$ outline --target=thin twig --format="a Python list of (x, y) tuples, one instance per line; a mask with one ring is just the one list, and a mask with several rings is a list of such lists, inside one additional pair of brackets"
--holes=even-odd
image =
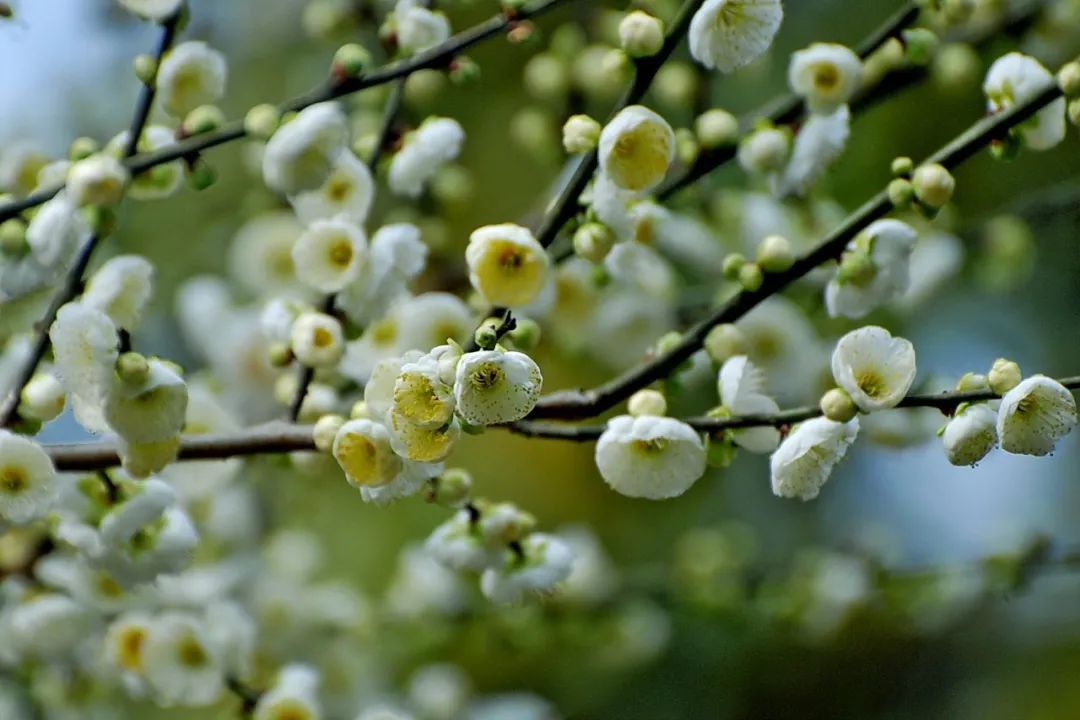
[[(623, 109), (640, 101), (649, 88), (657, 73), (678, 46), (686, 34), (692, 16), (704, 0), (686, 0), (666, 35), (662, 48), (656, 55), (635, 60), (633, 80), (611, 113), (612, 118)], [(578, 199), (593, 175), (598, 165), (598, 152), (594, 149), (579, 159), (572, 175), (551, 205), (535, 235), (542, 246), (547, 247), (555, 240), (565, 223), (576, 214)]]
[[(49, 331), (61, 307), (82, 293), (85, 272), (101, 239), (97, 233), (92, 233), (82, 246), (60, 290), (52, 299), (44, 317), (37, 323), (34, 329), (36, 334), (31, 354), (20, 370), (13, 391), (0, 412), (0, 427), (8, 427), (17, 420), (20, 398), (23, 390), (33, 377), (50, 346)], [(156, 93), (156, 81), (152, 79), (143, 85), (138, 98), (124, 151), (124, 158), (131, 158), (137, 150), (137, 144), (148, 119)], [(155, 66), (159, 65), (162, 58), (172, 45), (176, 35), (179, 13), (162, 22), (162, 31), (155, 55)], [(54, 196), (62, 186), (48, 196)]]
[[(893, 208), (886, 190), (882, 190), (852, 213), (818, 245), (800, 258), (786, 271), (767, 275), (758, 291), (741, 291), (710, 315), (689, 329), (673, 348), (597, 387), (588, 390), (562, 391), (543, 396), (529, 418), (581, 419), (597, 415), (630, 396), (633, 392), (667, 376), (701, 347), (709, 331), (718, 325), (735, 322), (761, 303), (820, 265), (839, 256), (850, 241), (873, 222), (887, 215)], [(1030, 99), (1008, 110), (980, 120), (925, 161), (953, 169), (1019, 124), (1062, 95), (1055, 82)]]
[[(724, 418), (696, 417), (682, 419), (697, 430), (711, 434), (729, 430), (757, 427), (771, 427), (782, 428), (823, 415), (818, 406), (807, 406), (765, 415), (743, 415)], [(521, 421), (502, 426), (514, 433), (528, 437), (583, 441), (597, 440), (604, 429), (604, 425), (591, 425), (585, 426), (543, 422)], [(897, 408), (934, 408), (947, 415), (952, 415), (960, 404), (994, 400), (1000, 397), (988, 391), (943, 392), (942, 393), (907, 396), (898, 404)], [(1058, 379), (1063, 386), (1072, 390), (1080, 390), (1080, 376)]]
[[(455, 56), (478, 43), (492, 37), (522, 21), (539, 15), (569, 0), (544, 0), (531, 7), (510, 13), (500, 13), (450, 38), (443, 43), (406, 59), (376, 69), (369, 73), (341, 80), (332, 78), (321, 86), (303, 95), (281, 103), (278, 108), (282, 113), (298, 111), (315, 104), (333, 100), (405, 77), (420, 70), (443, 67)], [(247, 135), (242, 118), (227, 123), (214, 132), (196, 135), (153, 152), (135, 155), (124, 162), (133, 176), (160, 165), (195, 156), (205, 150), (243, 138)], [(41, 204), (55, 195), (64, 186), (56, 185), (39, 191), (19, 200), (0, 206), (0, 223), (27, 209)]]

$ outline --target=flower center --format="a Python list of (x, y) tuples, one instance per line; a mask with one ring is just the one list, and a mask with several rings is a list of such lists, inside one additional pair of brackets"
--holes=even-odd
[(338, 267), (347, 267), (353, 259), (353, 251), (351, 243), (347, 239), (343, 238), (331, 245), (328, 255), (331, 262)]
[(1035, 410), (1037, 403), (1036, 399), (1031, 395), (1027, 395), (1018, 402), (1015, 410), (1015, 414), (1022, 415), (1026, 415)]
[(209, 659), (201, 643), (194, 637), (188, 636), (183, 639), (178, 647), (177, 656), (180, 664), (187, 668), (196, 669), (206, 665)]
[(327, 329), (322, 327), (318, 327), (313, 331), (312, 341), (316, 348), (324, 348), (333, 344), (334, 338), (333, 334)]
[(119, 640), (118, 659), (120, 665), (127, 669), (137, 672), (142, 670), (142, 663), (141, 652), (146, 635), (145, 629), (138, 627), (132, 627), (124, 630)]
[(666, 449), (668, 442), (662, 438), (655, 438), (651, 439), (641, 439), (633, 441), (634, 447), (643, 454), (652, 455), (660, 453)]
[(28, 488), (30, 484), (23, 469), (16, 467), (8, 466), (0, 470), (0, 488), (6, 493), (12, 495), (20, 494)]
[(376, 323), (371, 326), (372, 339), (374, 344), (380, 346), (392, 343), (397, 338), (397, 326), (392, 320), (385, 320)]
[(869, 397), (876, 398), (884, 394), (887, 390), (887, 386), (883, 378), (872, 370), (868, 370), (860, 374), (856, 379), (857, 386)]
[(492, 363), (487, 363), (480, 366), (474, 370), (471, 376), (472, 383), (477, 387), (483, 389), (489, 389), (493, 387), (498, 383), (502, 376), (502, 371), (498, 366)]
[(839, 83), (840, 79), (840, 74), (838, 69), (833, 63), (820, 63), (815, 65), (812, 71), (812, 82), (815, 88), (820, 92), (827, 93), (835, 89)]
[(352, 189), (352, 184), (347, 177), (339, 176), (335, 176), (330, 178), (327, 185), (326, 193), (330, 199), (337, 203), (343, 202), (348, 196)]
[(498, 257), (498, 265), (505, 271), (513, 273), (520, 269), (526, 260), (519, 249), (510, 245), (500, 250)]

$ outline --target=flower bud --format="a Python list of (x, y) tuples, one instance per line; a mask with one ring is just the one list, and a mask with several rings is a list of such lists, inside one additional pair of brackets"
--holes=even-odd
[(576, 114), (567, 119), (562, 128), (562, 138), (563, 146), (567, 153), (576, 154), (589, 152), (597, 146), (602, 129), (601, 125), (593, 118), (584, 114)]
[(118, 376), (126, 383), (133, 385), (140, 385), (146, 382), (150, 369), (147, 359), (141, 354), (134, 352), (126, 352), (119, 356), (116, 365), (116, 371)]
[(910, 175), (914, 169), (914, 162), (909, 156), (897, 156), (891, 163), (890, 167), (892, 174), (896, 177), (905, 177)]
[(761, 267), (756, 263), (750, 263), (748, 262), (741, 267), (738, 274), (738, 281), (746, 291), (753, 292), (757, 291), (762, 285), (764, 281), (764, 274)]
[(991, 390), (998, 395), (1003, 395), (1020, 383), (1022, 379), (1021, 369), (1017, 363), (1000, 357), (994, 363), (987, 375), (987, 379)]
[(470, 473), (462, 468), (449, 468), (440, 476), (434, 478), (428, 496), (429, 501), (446, 508), (455, 509), (463, 507), (468, 501), (471, 494), (473, 483)]
[(358, 76), (365, 70), (372, 66), (373, 60), (370, 52), (363, 46), (357, 43), (348, 43), (338, 48), (333, 58), (331, 68), (335, 76), (339, 78), (349, 78)]
[(541, 329), (538, 323), (534, 320), (527, 318), (517, 318), (516, 327), (507, 334), (516, 349), (523, 351), (528, 351), (533, 349), (539, 344), (541, 336)]
[(943, 166), (939, 164), (929, 164), (921, 166), (915, 171), (912, 183), (916, 198), (924, 205), (932, 209), (939, 209), (949, 202), (955, 189), (955, 181), (951, 173)]
[(910, 181), (904, 178), (895, 178), (888, 184), (887, 191), (890, 202), (895, 208), (902, 209), (909, 207), (914, 199), (915, 193), (914, 187)]
[(364, 400), (357, 400), (350, 409), (350, 419), (371, 419), (371, 414)]
[(700, 84), (699, 74), (691, 63), (677, 61), (667, 61), (657, 73), (652, 86), (653, 92), (659, 102), (670, 108), (683, 108), (692, 106), (697, 95)]
[(956, 386), (956, 390), (960, 392), (976, 392), (988, 390), (990, 386), (986, 375), (979, 373), (968, 372), (959, 379)]
[(602, 262), (614, 245), (615, 241), (614, 233), (606, 225), (596, 222), (588, 222), (579, 227), (573, 236), (573, 246), (576, 254), (595, 263)]
[(285, 367), (291, 363), (294, 358), (290, 347), (286, 343), (280, 342), (270, 344), (267, 351), (268, 355), (268, 360), (273, 367)]
[(764, 272), (782, 272), (790, 268), (796, 259), (790, 241), (780, 235), (769, 235), (762, 239), (757, 248), (756, 257), (758, 264)]
[(841, 388), (833, 388), (823, 395), (820, 402), (820, 409), (825, 417), (835, 422), (846, 423), (853, 419), (858, 411), (854, 402), (848, 393)]
[(755, 131), (741, 142), (738, 151), (737, 158), (741, 166), (748, 172), (755, 174), (765, 174), (779, 170), (787, 163), (790, 147), (790, 139), (788, 134), (779, 129), (766, 127)]
[(625, 16), (619, 24), (618, 31), (621, 47), (630, 57), (649, 57), (657, 54), (663, 46), (664, 40), (664, 29), (662, 21), (641, 10), (631, 12)]
[(909, 28), (902, 33), (906, 56), (912, 64), (923, 66), (929, 64), (938, 48), (939, 42), (938, 36), (931, 30), (924, 28)]
[(686, 165), (690, 165), (694, 163), (700, 152), (700, 146), (694, 133), (689, 128), (680, 128), (675, 131), (675, 154), (677, 159), (682, 163)]
[(188, 181), (192, 188), (197, 191), (203, 191), (213, 186), (219, 177), (215, 169), (200, 158), (188, 174)]
[(498, 341), (496, 329), (490, 322), (485, 322), (475, 331), (474, 340), (477, 346), (484, 350), (490, 350), (494, 348)]
[(738, 140), (739, 130), (739, 124), (737, 118), (727, 111), (717, 108), (713, 108), (696, 117), (694, 129), (701, 147), (708, 149), (735, 144)]
[(214, 131), (221, 127), (226, 121), (226, 117), (221, 109), (213, 105), (202, 105), (189, 112), (181, 124), (182, 133), (187, 136), (197, 135)]
[(978, 81), (982, 72), (982, 61), (978, 53), (970, 44), (961, 42), (945, 44), (937, 53), (931, 66), (932, 77), (939, 87), (946, 90), (958, 90), (967, 88)]
[(747, 261), (745, 257), (740, 253), (730, 253), (723, 259), (722, 268), (722, 273), (725, 278), (730, 280), (734, 280), (738, 279), (740, 271)]
[(550, 52), (543, 52), (535, 55), (527, 62), (523, 70), (523, 83), (527, 92), (537, 100), (547, 103), (562, 103), (569, 91), (570, 83), (570, 74), (566, 61)]
[(463, 55), (459, 55), (452, 60), (448, 68), (448, 76), (451, 82), (457, 86), (462, 86), (477, 82), (481, 76), (481, 69), (479, 64), (470, 57)]
[(248, 135), (258, 140), (267, 140), (272, 136), (279, 126), (281, 119), (280, 111), (272, 104), (264, 103), (252, 107), (244, 117), (244, 128)]
[(133, 61), (133, 69), (136, 76), (144, 85), (149, 85), (153, 84), (157, 71), (157, 64), (154, 58), (148, 54), (138, 54)]
[(666, 400), (663, 394), (658, 391), (650, 389), (644, 389), (638, 391), (631, 396), (628, 402), (628, 411), (631, 416), (661, 416), (665, 415), (667, 408)]
[(345, 418), (340, 415), (334, 414), (327, 414), (320, 417), (315, 423), (313, 429), (313, 439), (316, 447), (320, 452), (327, 453), (331, 451), (333, 446), (334, 440), (338, 432), (345, 422)]
[(1057, 75), (1057, 81), (1060, 88), (1065, 96), (1072, 98), (1080, 96), (1080, 62), (1074, 61), (1066, 64), (1060, 69)]
[(1073, 125), (1080, 126), (1080, 99), (1074, 99), (1068, 103), (1067, 110), (1067, 116), (1069, 120)]
[(0, 223), (0, 252), (11, 257), (19, 257), (25, 254), (29, 249), (29, 245), (26, 239), (27, 226), (21, 219), (13, 218)]
[(55, 418), (63, 412), (66, 396), (64, 387), (57, 377), (50, 373), (37, 373), (25, 386), (22, 391), (18, 408), (18, 417), (43, 422), (47, 422)]
[(99, 151), (100, 147), (97, 141), (92, 138), (83, 136), (75, 139), (71, 144), (68, 151), (68, 159), (72, 162), (77, 162), (86, 158)]
[(704, 348), (714, 363), (721, 365), (731, 357), (746, 354), (748, 347), (747, 341), (741, 330), (735, 324), (722, 324), (715, 327), (708, 333), (704, 342)]

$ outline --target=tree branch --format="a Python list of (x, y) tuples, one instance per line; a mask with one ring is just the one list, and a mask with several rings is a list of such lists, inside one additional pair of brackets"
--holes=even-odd
[[(94, 232), (81, 247), (60, 291), (54, 296), (44, 316), (35, 326), (36, 335), (31, 354), (19, 372), (12, 393), (0, 411), (0, 427), (7, 427), (16, 421), (22, 391), (33, 377), (50, 346), (49, 331), (60, 308), (82, 292), (84, 275), (101, 238)], [(136, 153), (138, 141), (146, 125), (156, 94), (156, 79), (151, 79), (149, 83), (144, 83), (139, 95), (124, 150), (124, 158), (130, 158)], [(155, 54), (155, 67), (159, 66), (162, 58), (172, 45), (175, 39), (179, 17), (178, 13), (163, 21), (161, 35)], [(54, 196), (64, 186), (60, 186), (41, 202)]]
[[(816, 247), (801, 257), (786, 271), (767, 275), (759, 290), (740, 292), (706, 318), (687, 330), (678, 344), (670, 350), (597, 387), (587, 390), (557, 392), (542, 397), (530, 417), (571, 419), (592, 417), (612, 407), (639, 389), (667, 376), (701, 347), (708, 332), (715, 326), (736, 321), (762, 302), (823, 263), (839, 256), (850, 241), (873, 222), (887, 215), (893, 208), (884, 188), (850, 215)], [(980, 120), (959, 136), (924, 161), (954, 168), (1062, 95), (1055, 82), (1030, 99), (1008, 110)]]
[[(531, 7), (523, 9), (512, 14), (500, 13), (485, 21), (451, 37), (444, 43), (417, 54), (408, 59), (386, 65), (369, 73), (339, 81), (331, 79), (320, 87), (296, 98), (281, 103), (277, 108), (283, 113), (298, 111), (315, 104), (333, 100), (405, 77), (419, 70), (444, 66), (456, 55), (478, 43), (510, 28), (517, 23), (539, 15), (568, 0), (544, 0)], [(194, 156), (205, 150), (246, 137), (243, 119), (237, 119), (226, 124), (214, 132), (196, 135), (151, 153), (137, 154), (124, 162), (133, 176), (159, 165)], [(0, 223), (27, 209), (42, 204), (62, 189), (61, 184), (31, 194), (20, 200), (0, 206)]]
[[(611, 113), (611, 118), (628, 106), (638, 103), (646, 93), (659, 70), (678, 46), (686, 34), (693, 15), (702, 4), (703, 0), (686, 0), (667, 32), (663, 46), (656, 55), (635, 60), (634, 78)], [(541, 245), (547, 247), (551, 245), (566, 222), (577, 213), (576, 204), (579, 197), (592, 177), (598, 165), (598, 152), (594, 149), (582, 157), (578, 162), (571, 177), (553, 202), (544, 217), (536, 236)]]
[[(780, 428), (820, 416), (822, 412), (818, 406), (807, 406), (785, 410), (771, 415), (744, 415), (725, 418), (695, 417), (681, 419), (697, 430), (708, 433), (755, 427), (773, 427)], [(583, 441), (597, 440), (604, 429), (605, 425), (591, 425), (587, 426), (527, 421), (521, 421), (502, 426), (512, 432), (528, 437)], [(1001, 398), (990, 391), (943, 392), (942, 393), (906, 396), (896, 408), (934, 408), (946, 415), (952, 415), (960, 404), (993, 400)], [(1058, 379), (1059, 383), (1072, 390), (1080, 390), (1080, 375)]]

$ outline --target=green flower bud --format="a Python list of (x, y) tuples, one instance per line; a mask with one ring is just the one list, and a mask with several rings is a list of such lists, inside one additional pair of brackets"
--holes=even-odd
[(896, 177), (905, 177), (910, 175), (914, 169), (914, 163), (910, 157), (904, 156), (899, 156), (894, 158), (890, 166), (892, 174)]
[(1059, 71), (1057, 75), (1057, 82), (1063, 93), (1067, 97), (1074, 98), (1080, 95), (1080, 62), (1076, 61), (1072, 61), (1064, 65)]
[(139, 385), (144, 383), (149, 375), (149, 364), (145, 356), (135, 352), (127, 352), (120, 355), (116, 364), (116, 372), (120, 379), (126, 383), (133, 385)]
[(1073, 125), (1080, 126), (1080, 99), (1074, 99), (1069, 102), (1067, 108), (1067, 116), (1069, 120)]
[(448, 76), (451, 82), (457, 86), (463, 86), (477, 82), (480, 78), (482, 73), (480, 65), (471, 58), (464, 55), (456, 57), (450, 64), (448, 71)]
[(440, 506), (452, 509), (458, 509), (468, 503), (472, 491), (473, 481), (470, 473), (462, 468), (448, 468), (443, 474), (432, 481), (427, 494), (427, 500)]
[(943, 166), (939, 164), (928, 164), (919, 167), (914, 174), (912, 183), (916, 197), (920, 203), (932, 209), (939, 209), (949, 202), (955, 190), (955, 180), (950, 172)]
[(695, 121), (695, 130), (699, 142), (702, 147), (708, 149), (731, 145), (737, 142), (739, 134), (739, 126), (738, 119), (730, 113), (717, 107), (700, 114)]
[(730, 358), (739, 355), (745, 355), (748, 350), (748, 343), (742, 331), (735, 324), (721, 324), (711, 329), (704, 340), (704, 348), (715, 364), (721, 365)]
[(830, 420), (842, 423), (848, 422), (855, 417), (858, 411), (855, 404), (847, 392), (841, 388), (833, 388), (823, 395), (820, 402), (820, 408), (824, 416)]
[(956, 385), (956, 390), (960, 392), (973, 392), (984, 391), (990, 389), (988, 379), (986, 375), (979, 373), (968, 372), (959, 379)]
[(876, 266), (867, 251), (860, 249), (855, 249), (845, 252), (842, 256), (838, 270), (837, 279), (841, 284), (853, 284), (857, 286), (864, 286), (875, 277), (877, 270)]
[(938, 48), (939, 42), (938, 36), (931, 30), (924, 28), (911, 28), (903, 31), (902, 36), (905, 48), (905, 55), (912, 64), (921, 66), (929, 64)]
[(145, 54), (138, 54), (133, 61), (133, 67), (136, 77), (145, 85), (153, 85), (157, 71), (157, 64), (155, 60), (151, 55)]
[(216, 183), (218, 176), (216, 171), (210, 166), (203, 161), (199, 161), (189, 174), (189, 182), (195, 191), (201, 191), (207, 189)]
[(729, 280), (737, 280), (741, 270), (748, 260), (740, 253), (730, 253), (724, 259), (722, 265), (722, 273), (725, 278)]
[(687, 165), (693, 164), (700, 152), (700, 147), (694, 133), (689, 128), (680, 128), (675, 130), (676, 150), (676, 157), (680, 163)]
[(607, 226), (597, 222), (588, 222), (579, 227), (573, 236), (573, 245), (575, 253), (584, 258), (597, 263), (602, 262), (612, 248), (615, 242), (615, 235)]
[(618, 30), (620, 45), (629, 56), (637, 58), (654, 56), (662, 49), (664, 42), (664, 25), (661, 20), (640, 10), (629, 12), (619, 24)]
[(987, 375), (987, 379), (991, 390), (998, 395), (1003, 395), (1020, 383), (1022, 379), (1021, 369), (1017, 363), (1000, 357), (994, 363)]
[(72, 162), (76, 162), (84, 159), (98, 152), (100, 148), (99, 143), (92, 138), (83, 136), (75, 139), (71, 144), (68, 151), (68, 159)]
[(197, 135), (215, 131), (226, 123), (226, 118), (222, 110), (215, 105), (202, 105), (189, 112), (181, 126), (183, 133), (188, 136)]
[(368, 409), (366, 402), (362, 400), (359, 400), (354, 403), (350, 410), (350, 419), (371, 419), (371, 414)]
[(523, 351), (528, 351), (533, 349), (539, 344), (541, 337), (541, 329), (539, 324), (534, 320), (527, 318), (517, 318), (516, 327), (506, 335), (517, 349)]
[(757, 248), (756, 256), (757, 262), (763, 271), (772, 273), (785, 271), (793, 265), (795, 260), (795, 254), (790, 242), (785, 237), (778, 235), (769, 235), (762, 239)]
[(764, 274), (761, 267), (756, 263), (748, 263), (739, 268), (738, 281), (746, 291), (753, 292), (757, 291), (762, 285), (764, 281)]
[(895, 178), (888, 184), (887, 191), (890, 202), (895, 208), (902, 209), (909, 207), (914, 199), (915, 193), (913, 185), (909, 180), (902, 178)]
[(10, 257), (19, 257), (25, 254), (30, 249), (26, 239), (26, 225), (21, 219), (13, 218), (0, 223), (0, 252)]
[(315, 423), (313, 427), (313, 439), (317, 450), (324, 453), (328, 453), (332, 450), (335, 438), (339, 429), (347, 422), (343, 416), (335, 414), (328, 414), (320, 417)]
[(338, 48), (332, 60), (332, 71), (338, 78), (350, 78), (358, 76), (373, 65), (373, 59), (371, 53), (363, 46), (357, 43), (348, 43)]
[(275, 367), (286, 367), (291, 363), (294, 357), (290, 347), (287, 343), (272, 343), (268, 348), (268, 359), (271, 365)]
[(628, 402), (628, 413), (633, 416), (664, 416), (667, 410), (667, 403), (663, 394), (658, 391), (650, 389), (644, 389), (638, 391), (631, 396)]

